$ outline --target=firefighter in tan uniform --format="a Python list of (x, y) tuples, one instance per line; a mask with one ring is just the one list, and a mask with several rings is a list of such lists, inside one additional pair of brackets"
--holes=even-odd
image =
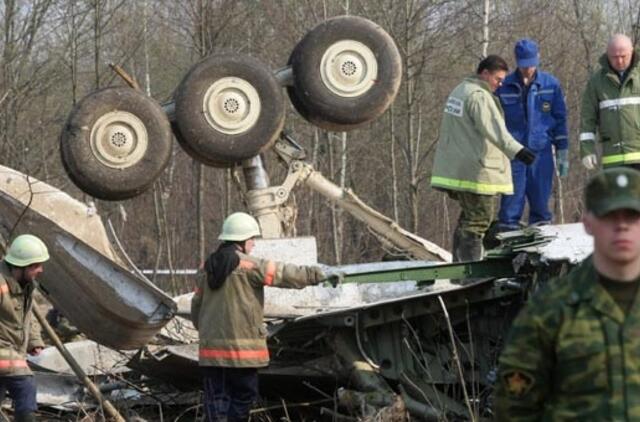
[(199, 277), (192, 303), (191, 314), (192, 320), (199, 332), (199, 364), (202, 370), (205, 394), (204, 401), (205, 413), (209, 421), (247, 421), (251, 407), (258, 394), (258, 368), (265, 367), (270, 363), (266, 340), (267, 334), (263, 320), (264, 286), (299, 289), (328, 279), (318, 266), (299, 266), (260, 259), (249, 256), (254, 246), (254, 238), (261, 235), (258, 223), (253, 217), (245, 213), (238, 212), (227, 217), (223, 224), (222, 233), (219, 237), (223, 242), (217, 250), (209, 256), (204, 265), (204, 270)]
[(33, 235), (25, 234), (17, 237), (10, 246), (7, 254), (0, 264), (0, 401), (8, 390), (13, 401), (15, 410), (15, 421), (19, 422), (34, 421), (37, 408), (35, 379), (27, 364), (26, 353), (38, 355), (44, 346), (41, 339), (39, 327), (32, 318), (32, 294), (37, 286), (36, 277), (43, 272), (43, 263), (49, 259), (47, 247), (40, 239)]

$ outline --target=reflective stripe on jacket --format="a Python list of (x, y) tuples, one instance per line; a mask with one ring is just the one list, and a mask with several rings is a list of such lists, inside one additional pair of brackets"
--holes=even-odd
[(486, 83), (477, 77), (473, 76), (466, 79), (454, 89), (448, 98), (444, 111), (431, 179), (431, 185), (436, 188), (470, 192), (489, 195), (514, 192), (511, 177), (510, 161), (522, 147), (509, 133), (505, 125), (499, 101), (492, 93)]
[(321, 282), (325, 277), (318, 266), (300, 266), (256, 258), (238, 252), (240, 263), (219, 288), (211, 289), (207, 284), (205, 272), (199, 274), (191, 306), (191, 318), (199, 333), (199, 365), (204, 366), (241, 367), (263, 367), (268, 365), (269, 355), (266, 342), (267, 332), (263, 322), (264, 286), (298, 289)]
[(502, 85), (496, 92), (503, 107), (507, 129), (516, 140), (530, 149), (537, 152), (548, 148), (552, 145), (561, 150), (568, 148), (567, 127), (567, 112), (563, 93), (557, 79), (550, 74), (538, 70), (534, 79), (529, 86), (525, 97), (524, 92), (525, 88), (517, 70), (506, 77)]
[(39, 326), (33, 317), (31, 310), (33, 305), (32, 294), (35, 289), (35, 283), (31, 284), (24, 289), (19, 284), (13, 277), (9, 268), (3, 261), (0, 265), (0, 376), (13, 376), (28, 375), (32, 373), (27, 364), (26, 359), (27, 351), (37, 347), (44, 347), (41, 337)]
[(628, 314), (623, 311), (600, 283), (590, 257), (568, 274), (550, 282), (527, 303), (513, 323), (508, 340), (501, 354), (498, 378), (494, 401), (495, 421), (611, 421), (640, 420), (640, 289)]
[(580, 132), (580, 148), (582, 157), (596, 153), (596, 138), (602, 145), (602, 162), (604, 166), (610, 166), (634, 163), (640, 162), (640, 70), (638, 62), (640, 52), (636, 51), (622, 85), (617, 73), (610, 67), (606, 54), (600, 58), (600, 68), (591, 77), (583, 94), (582, 101)]

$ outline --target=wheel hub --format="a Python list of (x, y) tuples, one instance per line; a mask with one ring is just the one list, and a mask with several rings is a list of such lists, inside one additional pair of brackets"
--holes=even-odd
[(261, 103), (257, 90), (246, 80), (234, 77), (224, 77), (213, 83), (207, 90), (203, 98), (203, 114), (209, 125), (220, 132), (232, 135), (245, 132), (255, 125), (260, 115)]
[(130, 167), (142, 159), (148, 149), (148, 133), (143, 123), (138, 117), (131, 113), (123, 111), (114, 111), (101, 116), (94, 124), (91, 130), (90, 143), (92, 152), (97, 160), (108, 167), (121, 169)]
[(360, 42), (352, 40), (343, 40), (331, 45), (326, 51), (321, 59), (320, 70), (321, 79), (326, 87), (335, 94), (342, 97), (354, 97), (362, 95), (368, 91), (373, 85), (377, 77), (378, 69), (377, 61), (372, 51), (364, 44)]

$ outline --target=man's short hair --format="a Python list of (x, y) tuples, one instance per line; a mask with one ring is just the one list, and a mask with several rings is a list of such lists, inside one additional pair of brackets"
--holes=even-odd
[(476, 74), (482, 73), (486, 68), (489, 72), (493, 72), (501, 70), (507, 72), (508, 72), (508, 65), (506, 61), (501, 57), (497, 55), (489, 55), (481, 61), (478, 65)]

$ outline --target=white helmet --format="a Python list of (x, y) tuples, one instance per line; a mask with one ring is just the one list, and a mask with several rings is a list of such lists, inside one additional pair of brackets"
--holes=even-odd
[(217, 239), (228, 241), (244, 241), (257, 236), (261, 234), (258, 223), (255, 218), (248, 214), (243, 212), (237, 212), (228, 216), (225, 220), (222, 227), (222, 232)]

